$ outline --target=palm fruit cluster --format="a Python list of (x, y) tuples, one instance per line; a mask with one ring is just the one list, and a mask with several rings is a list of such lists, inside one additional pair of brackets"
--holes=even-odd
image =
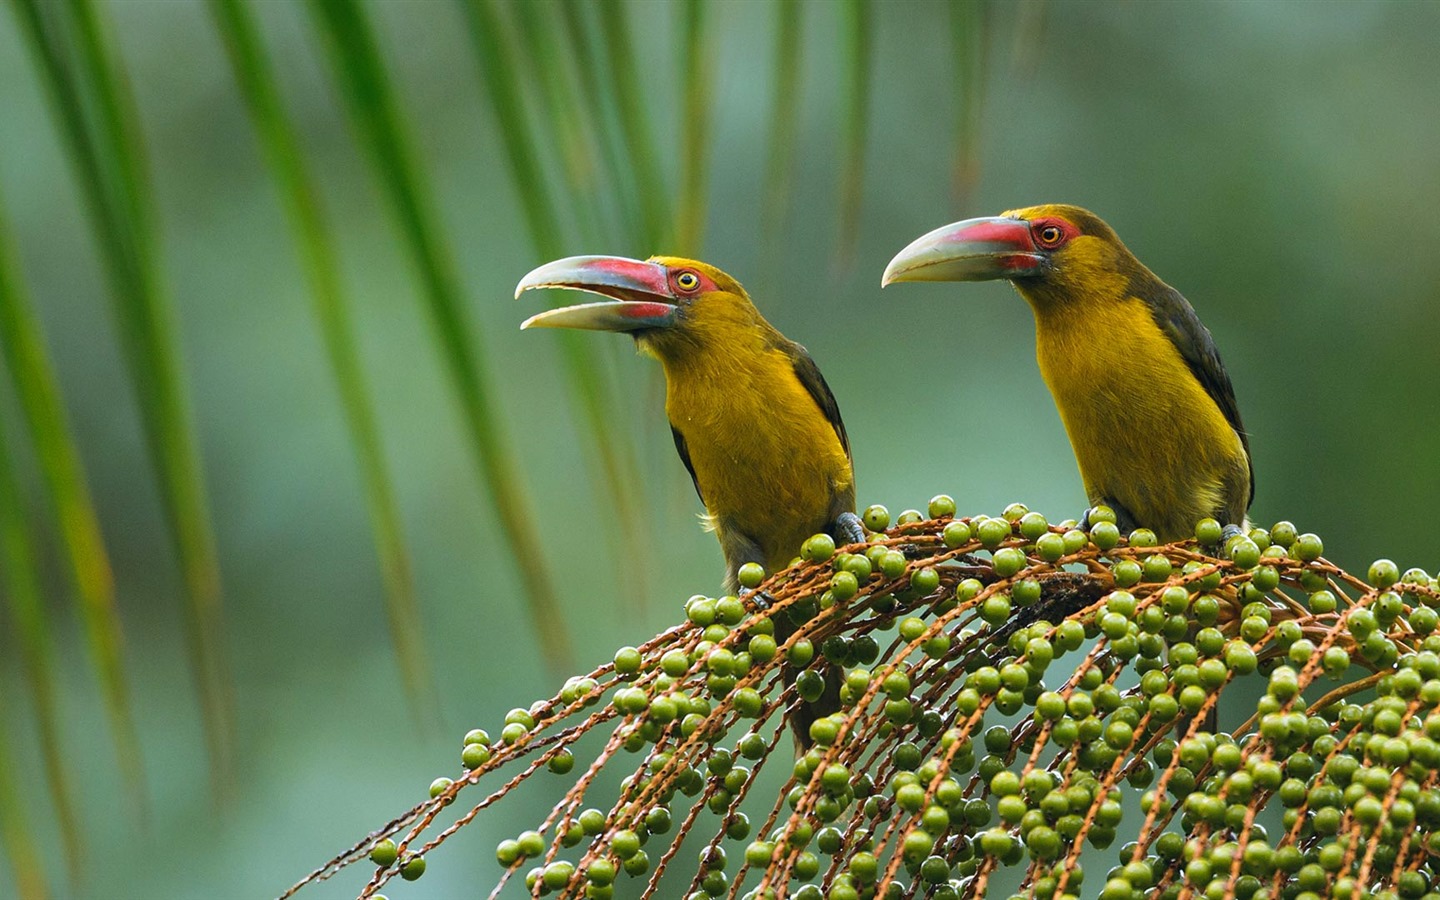
[[(543, 820), (499, 844), (493, 897), (790, 898), (797, 900), (996, 897), (1077, 898), (1440, 898), (1440, 645), (1437, 581), (1427, 573), (1378, 560), (1361, 580), (1325, 560), (1321, 540), (1284, 522), (1221, 542), (1220, 524), (1202, 520), (1194, 539), (1160, 546), (1144, 529), (1123, 536), (1103, 508), (1085, 529), (1012, 505), (999, 517), (961, 516), (943, 495), (895, 520), (880, 506), (865, 510), (868, 543), (839, 549), (824, 534), (807, 541), (801, 559), (780, 574), (743, 570), (744, 597), (691, 597), (684, 622), (566, 685), (556, 696), (510, 713), (495, 736), (478, 729), (465, 736), (459, 775), (436, 780), (428, 798), (314, 873), (307, 882), (368, 858), (376, 868), (359, 896), (372, 897), (395, 877), (418, 879), (434, 850), (477, 816), (503, 817), (500, 803), (526, 782), (560, 777), (565, 791)], [(784, 722), (785, 709), (820, 696), (822, 662), (844, 667), (843, 710), (813, 723), (810, 749), (797, 757)], [(779, 616), (797, 626), (782, 644), (774, 637)], [(788, 687), (781, 663), (803, 670)]]

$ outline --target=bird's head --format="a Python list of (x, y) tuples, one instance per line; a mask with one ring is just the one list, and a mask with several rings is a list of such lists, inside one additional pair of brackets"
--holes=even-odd
[(1087, 210), (1072, 205), (1050, 204), (1014, 210), (995, 217), (969, 219), (938, 228), (914, 240), (891, 260), (882, 277), (882, 286), (904, 281), (973, 281), (1007, 279), (1038, 309), (1065, 303), (1124, 296), (1133, 277), (1145, 270), (1103, 220)]
[(576, 256), (547, 263), (527, 274), (516, 287), (516, 297), (528, 290), (542, 288), (573, 289), (602, 295), (606, 300), (549, 310), (528, 318), (520, 327), (558, 327), (631, 333), (643, 350), (665, 358), (717, 339), (723, 339), (763, 321), (740, 283), (721, 270), (703, 262), (677, 257), (653, 257), (645, 261), (609, 256)]

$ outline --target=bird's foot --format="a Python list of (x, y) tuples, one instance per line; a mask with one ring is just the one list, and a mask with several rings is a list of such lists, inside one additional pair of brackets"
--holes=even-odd
[(834, 536), (837, 542), (843, 545), (848, 544), (863, 543), (866, 539), (866, 533), (861, 520), (854, 512), (844, 512), (838, 516), (833, 526)]
[(769, 610), (777, 600), (766, 591), (750, 588), (741, 588), (738, 593), (739, 599), (752, 601), (758, 610), (763, 612)]
[(1221, 550), (1221, 555), (1225, 558), (1233, 558), (1233, 553), (1232, 546), (1235, 542), (1235, 539), (1244, 535), (1245, 531), (1241, 526), (1233, 524), (1227, 524), (1222, 528), (1221, 539), (1219, 543)]

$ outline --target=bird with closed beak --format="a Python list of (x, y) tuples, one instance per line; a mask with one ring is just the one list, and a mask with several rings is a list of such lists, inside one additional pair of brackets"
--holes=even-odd
[(1191, 537), (1200, 519), (1215, 518), (1227, 538), (1243, 529), (1254, 489), (1249, 446), (1230, 380), (1211, 335), (1189, 302), (1142, 264), (1099, 217), (1074, 205), (1042, 205), (950, 224), (921, 236), (894, 257), (885, 270), (881, 286), (896, 282), (1009, 280), (1035, 313), (1038, 365), (1067, 430), (1091, 507), (1111, 507), (1121, 530), (1148, 528), (1163, 542)]
[[(641, 352), (659, 360), (666, 380), (666, 412), (679, 456), (690, 474), (725, 560), (727, 590), (738, 591), (740, 567), (755, 562), (771, 574), (788, 566), (811, 535), (826, 531), (841, 545), (864, 541), (864, 530), (855, 512), (855, 487), (849, 442), (836, 400), (809, 353), (766, 322), (740, 283), (719, 269), (696, 260), (658, 256), (645, 261), (607, 256), (580, 256), (553, 261), (532, 271), (519, 282), (515, 296), (532, 289), (572, 289), (602, 295), (603, 301), (543, 311), (524, 322), (521, 328), (558, 327), (630, 333)], [(826, 673), (827, 689), (820, 700), (799, 706), (793, 721), (798, 741), (807, 746), (809, 722), (838, 708), (839, 673), (831, 666)], [(783, 644), (791, 630), (784, 615), (776, 615), (776, 640)]]

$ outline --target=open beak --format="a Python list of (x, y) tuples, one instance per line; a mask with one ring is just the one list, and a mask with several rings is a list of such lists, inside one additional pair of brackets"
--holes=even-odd
[(895, 282), (914, 281), (974, 281), (1022, 277), (1039, 272), (1047, 257), (1034, 244), (1029, 223), (1020, 218), (987, 217), (969, 219), (938, 228), (913, 241), (890, 261), (882, 277), (882, 287)]
[(599, 294), (608, 300), (559, 308), (534, 315), (521, 324), (521, 328), (556, 327), (625, 332), (668, 327), (674, 323), (677, 310), (666, 267), (658, 264), (619, 257), (599, 256), (576, 256), (553, 261), (531, 271), (516, 286), (515, 297), (530, 289), (553, 288), (571, 289)]

